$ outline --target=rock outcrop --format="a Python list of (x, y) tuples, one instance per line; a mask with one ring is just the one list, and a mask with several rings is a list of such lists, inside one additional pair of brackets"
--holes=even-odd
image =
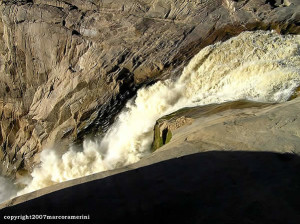
[[(223, 151), (268, 151), (272, 152), (300, 154), (300, 137), (299, 133), (300, 121), (300, 98), (293, 99), (295, 100), (280, 104), (269, 104), (249, 102), (230, 102), (218, 105), (210, 105), (191, 108), (186, 108), (160, 119), (155, 126), (157, 133), (163, 133), (165, 129), (168, 134), (172, 136), (165, 145), (161, 144), (162, 148), (154, 147), (154, 150), (159, 150), (178, 149), (182, 150), (190, 148), (200, 152), (209, 151), (213, 149)], [(162, 134), (155, 134), (154, 146), (156, 146), (155, 142), (161, 142), (166, 137)], [(190, 121), (184, 125), (180, 122), (183, 118)]]
[(107, 1), (93, 0), (86, 1), (80, 0), (2, 0), (1, 4), (0, 37), (0, 146), (1, 174), (6, 175), (15, 175), (17, 171), (31, 170), (34, 163), (38, 161), (37, 154), (42, 148), (56, 144), (63, 150), (71, 142), (79, 142), (85, 134), (105, 131), (126, 101), (133, 96), (140, 86), (149, 84), (157, 80), (178, 75), (191, 58), (202, 48), (217, 41), (224, 40), (236, 35), (245, 30), (273, 29), (281, 33), (300, 33), (299, 0), (272, 1), (256, 0), (239, 1), (227, 0), (178, 1), (144, 0)]
[(273, 104), (267, 103), (263, 103), (247, 101), (235, 101), (233, 102), (228, 102), (220, 104), (212, 104), (203, 106), (191, 107), (184, 108), (163, 117), (158, 120), (157, 121), (154, 127), (154, 137), (152, 145), (152, 151), (156, 151), (159, 148), (168, 143), (172, 139), (173, 133), (184, 126), (188, 126), (194, 123), (196, 119), (202, 118), (208, 118), (209, 121), (211, 116), (229, 110), (229, 111), (234, 110), (239, 110), (249, 108), (264, 108)]
[[(50, 186), (12, 199), (0, 204), (0, 217), (15, 216), (22, 214), (32, 214), (37, 211), (53, 216), (59, 216), (71, 213), (90, 214), (91, 222), (101, 220), (107, 223), (118, 223), (126, 218), (132, 223), (140, 223), (141, 219), (145, 223), (166, 223), (170, 220), (174, 223), (197, 223), (201, 222), (214, 223), (226, 222), (231, 223), (267, 223), (271, 220), (281, 223), (288, 219), (293, 223), (298, 223), (300, 218), (298, 210), (298, 194), (300, 183), (298, 172), (300, 161), (300, 137), (299, 133), (300, 119), (300, 97), (287, 102), (279, 104), (273, 104), (244, 101), (230, 102), (182, 109), (158, 120), (156, 125), (157, 133), (164, 145), (138, 162), (122, 168), (98, 173)], [(162, 133), (171, 133), (169, 139)], [(178, 212), (170, 213), (170, 209)]]

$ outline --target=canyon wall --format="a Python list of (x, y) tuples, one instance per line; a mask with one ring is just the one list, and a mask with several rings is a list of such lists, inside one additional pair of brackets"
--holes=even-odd
[(204, 47), (218, 41), (225, 40), (246, 30), (274, 30), (283, 34), (299, 34), (300, 9), (299, 0), (272, 1), (256, 0), (235, 1), (229, 0), (184, 0), (180, 1), (144, 0), (137, 1), (131, 0), (118, 1), (108, 0), (16, 0), (12, 1), (2, 0), (0, 8), (0, 125), (0, 155), (1, 165), (0, 170), (2, 175), (20, 175), (24, 172), (31, 171), (34, 164), (38, 162), (38, 154), (42, 149), (55, 145), (63, 152), (71, 142), (80, 143), (86, 134), (99, 135), (105, 132), (127, 100), (135, 95), (137, 89), (144, 85), (148, 85), (158, 80), (177, 77), (190, 59)]

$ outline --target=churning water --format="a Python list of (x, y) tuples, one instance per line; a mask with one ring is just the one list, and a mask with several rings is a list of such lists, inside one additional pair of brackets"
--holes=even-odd
[(136, 162), (149, 153), (153, 137), (153, 128), (156, 120), (162, 116), (177, 110), (183, 107), (201, 105), (244, 99), (265, 102), (283, 102), (288, 100), (300, 83), (300, 36), (287, 35), (282, 37), (274, 32), (257, 31), (255, 32), (245, 32), (234, 38), (222, 43), (217, 43), (203, 49), (192, 59), (177, 81), (167, 80), (139, 90), (136, 97), (127, 104), (103, 139), (96, 141), (85, 140), (80, 151), (71, 148), (60, 157), (54, 150), (44, 150), (41, 154), (41, 165), (35, 168), (31, 175), (31, 179), (25, 188), (19, 191), (18, 195), (33, 191), (53, 184), (99, 172), (124, 166)]

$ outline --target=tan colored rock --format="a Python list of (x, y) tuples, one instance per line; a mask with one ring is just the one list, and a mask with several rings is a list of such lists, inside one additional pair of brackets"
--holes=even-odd
[[(158, 184), (157, 178), (162, 177), (162, 173), (167, 174), (171, 173), (176, 169), (176, 178), (187, 172), (193, 174), (195, 178), (199, 177), (199, 173), (194, 170), (182, 170), (183, 161), (191, 157), (194, 163), (201, 164), (201, 180), (216, 180), (222, 176), (226, 179), (234, 173), (240, 177), (248, 176), (246, 186), (252, 188), (254, 176), (262, 178), (261, 174), (265, 171), (262, 164), (266, 165), (272, 174), (274, 166), (280, 172), (279, 163), (284, 171), (288, 164), (293, 164), (293, 168), (284, 174), (280, 173), (279, 178), (271, 182), (263, 182), (263, 186), (274, 189), (274, 186), (278, 186), (279, 180), (284, 180), (285, 184), (293, 183), (299, 166), (300, 142), (299, 126), (300, 122), (300, 97), (291, 101), (280, 104), (269, 104), (244, 101), (233, 102), (183, 109), (174, 113), (170, 116), (160, 119), (161, 123), (171, 121), (182, 121), (182, 115), (194, 121), (190, 124), (184, 125), (172, 130), (173, 136), (170, 142), (151, 154), (146, 156), (136, 163), (117, 169), (98, 173), (50, 186), (9, 200), (0, 204), (0, 210), (22, 203), (26, 206), (26, 202), (64, 189), (69, 194), (65, 199), (73, 202), (74, 189), (80, 185), (83, 189), (97, 188), (99, 181), (111, 176), (114, 181), (112, 185), (118, 184), (123, 185), (123, 181), (115, 182), (119, 174), (127, 179), (139, 173), (141, 169), (146, 170), (152, 167), (150, 171), (134, 176), (134, 182), (139, 190), (145, 178), (155, 176), (153, 184)], [(207, 189), (215, 188), (209, 199), (219, 190), (219, 186), (214, 182)], [(179, 167), (172, 165), (165, 167), (175, 158), (181, 158), (177, 164)], [(49, 201), (39, 198), (36, 203), (40, 203), (41, 199), (45, 204)], [(97, 195), (99, 191), (89, 191), (93, 196)], [(286, 185), (282, 185), (281, 189), (290, 191)], [(180, 183), (185, 183), (188, 179), (180, 178)], [(165, 189), (170, 189), (169, 181), (164, 181), (168, 183)], [(55, 193), (51, 196), (59, 201)], [(217, 168), (209, 172), (210, 167)], [(53, 206), (51, 200), (48, 206)], [(248, 172), (251, 166), (251, 170), (256, 172)], [(22, 176), (22, 171), (17, 174)], [(238, 182), (233, 182), (233, 187)], [(229, 166), (231, 171), (227, 173)], [(294, 191), (290, 194), (294, 197)], [(281, 153), (270, 153), (276, 151)], [(244, 162), (248, 161), (246, 167)], [(185, 156), (195, 154), (190, 157)], [(268, 196), (270, 192), (265, 192)], [(99, 204), (104, 203), (100, 200)]]
[(157, 150), (159, 151), (164, 150), (179, 149), (183, 150), (189, 148), (193, 149), (199, 152), (215, 150), (228, 151), (265, 151), (293, 153), (300, 154), (300, 134), (299, 130), (300, 124), (300, 98), (293, 99), (295, 100), (280, 104), (268, 104), (245, 102), (238, 102), (226, 103), (219, 105), (211, 105), (182, 110), (174, 114), (172, 119), (176, 119), (176, 116), (184, 116), (193, 118), (192, 124), (180, 127), (172, 130), (172, 138), (169, 143)]
[(36, 0), (32, 1), (22, 0), (2, 0), (0, 8), (0, 89), (1, 113), (0, 160), (5, 162), (0, 171), (5, 175), (13, 174), (19, 169), (31, 170), (34, 161), (39, 161), (33, 156), (45, 147), (51, 147), (55, 142), (63, 150), (69, 143), (82, 140), (84, 135), (99, 130), (105, 131), (127, 100), (134, 95), (137, 88), (151, 82), (180, 74), (182, 69), (195, 54), (204, 47), (217, 41), (224, 40), (236, 35), (245, 30), (274, 29), (282, 33), (299, 33), (299, 1), (294, 0), (285, 1), (281, 4), (266, 3), (262, 0), (238, 1), (213, 1), (209, 0), (197, 1), (128, 0), (120, 1), (107, 0), (103, 1), (93, 0), (86, 1), (80, 0)]

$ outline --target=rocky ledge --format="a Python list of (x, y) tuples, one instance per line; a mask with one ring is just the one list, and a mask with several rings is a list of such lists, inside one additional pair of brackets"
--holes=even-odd
[(300, 135), (299, 131), (300, 123), (300, 99), (299, 97), (288, 102), (279, 104), (270, 104), (244, 101), (230, 102), (221, 104), (202, 106), (190, 108), (185, 108), (158, 120), (155, 126), (155, 131), (153, 149), (158, 151), (178, 148), (182, 149), (193, 148), (202, 152), (211, 150), (230, 151), (242, 150), (243, 151), (266, 151), (284, 153), (300, 154)]
[[(61, 194), (65, 195), (64, 199), (67, 204), (74, 200), (74, 188), (83, 193), (80, 200), (84, 201), (82, 207), (90, 208), (88, 204), (98, 203), (97, 206), (104, 206), (102, 199), (95, 202), (87, 198), (107, 194), (98, 190), (87, 194), (87, 189), (111, 186), (118, 188), (126, 187), (135, 186), (130, 195), (141, 201), (145, 192), (138, 191), (140, 181), (149, 181), (149, 190), (159, 182), (162, 188), (166, 190), (166, 195), (170, 195), (168, 189), (168, 183), (174, 179), (168, 179), (170, 175), (176, 175), (176, 185), (182, 183), (177, 190), (188, 186), (191, 195), (194, 191), (189, 184), (185, 185), (185, 181), (196, 179), (200, 181), (209, 177), (212, 182), (197, 182), (198, 185), (208, 189), (212, 188), (211, 197), (226, 178), (217, 183), (224, 168), (227, 169), (224, 175), (234, 176), (235, 181), (231, 182), (229, 188), (235, 184), (242, 185), (245, 180), (251, 186), (257, 184), (264, 175), (271, 175), (275, 182), (262, 183), (262, 197), (267, 196), (268, 189), (281, 185), (289, 194), (286, 199), (293, 200), (292, 194), (299, 188), (299, 176), (297, 171), (299, 167), (300, 139), (299, 129), (300, 125), (300, 98), (298, 97), (290, 101), (279, 104), (271, 104), (245, 101), (229, 102), (221, 104), (215, 104), (190, 108), (185, 108), (159, 119), (155, 127), (156, 132), (154, 144), (159, 143), (152, 154), (146, 156), (137, 163), (118, 169), (99, 173), (61, 183), (6, 201), (0, 205), (0, 209), (21, 204), (20, 206), (4, 210), (4, 214), (12, 210), (12, 214), (27, 207), (29, 213), (42, 204), (46, 204), (58, 214), (65, 205), (56, 205), (62, 203)], [(187, 170), (180, 168), (180, 164), (185, 163), (189, 166), (191, 160), (198, 164), (194, 171), (192, 167)], [(278, 173), (269, 170), (265, 172), (264, 166), (278, 169)], [(113, 181), (119, 178), (123, 179), (110, 185), (102, 184)], [(253, 201), (243, 198), (245, 206)], [(229, 198), (227, 190), (219, 194)], [(247, 191), (251, 188), (240, 186), (242, 191)], [(200, 176), (195, 175), (196, 170), (202, 170)], [(266, 206), (269, 202), (263, 201), (261, 206)], [(284, 177), (284, 181), (279, 180), (277, 175)], [(119, 209), (112, 203), (112, 210)], [(133, 209), (138, 209), (139, 204), (133, 205)], [(128, 182), (126, 178), (131, 178), (134, 183)], [(119, 200), (137, 200), (130, 198), (122, 199)], [(189, 180), (185, 175), (192, 175)], [(291, 188), (287, 187), (286, 183), (290, 183)], [(244, 171), (239, 170), (242, 164)], [(163, 177), (165, 182), (158, 181)], [(178, 162), (174, 158), (182, 158)], [(155, 200), (150, 202), (151, 207)], [(286, 210), (282, 215), (288, 214)], [(143, 202), (146, 207), (148, 202)], [(258, 192), (252, 191), (253, 195)], [(111, 193), (109, 189), (104, 190)], [(107, 215), (107, 219), (112, 218)]]
[(246, 30), (273, 29), (281, 33), (299, 33), (300, 10), (299, 0), (270, 1), (260, 0), (195, 0), (183, 1), (141, 0), (107, 1), (93, 0), (86, 1), (80, 0), (2, 0), (0, 8), (0, 145), (1, 174), (14, 176), (17, 172), (31, 171), (33, 166), (38, 160), (38, 152), (55, 143), (63, 150), (72, 142), (80, 142), (84, 135), (97, 132), (101, 133), (105, 131), (128, 98), (132, 97), (140, 86), (148, 84), (160, 79), (177, 76), (192, 57), (202, 48), (217, 41), (228, 39)]

